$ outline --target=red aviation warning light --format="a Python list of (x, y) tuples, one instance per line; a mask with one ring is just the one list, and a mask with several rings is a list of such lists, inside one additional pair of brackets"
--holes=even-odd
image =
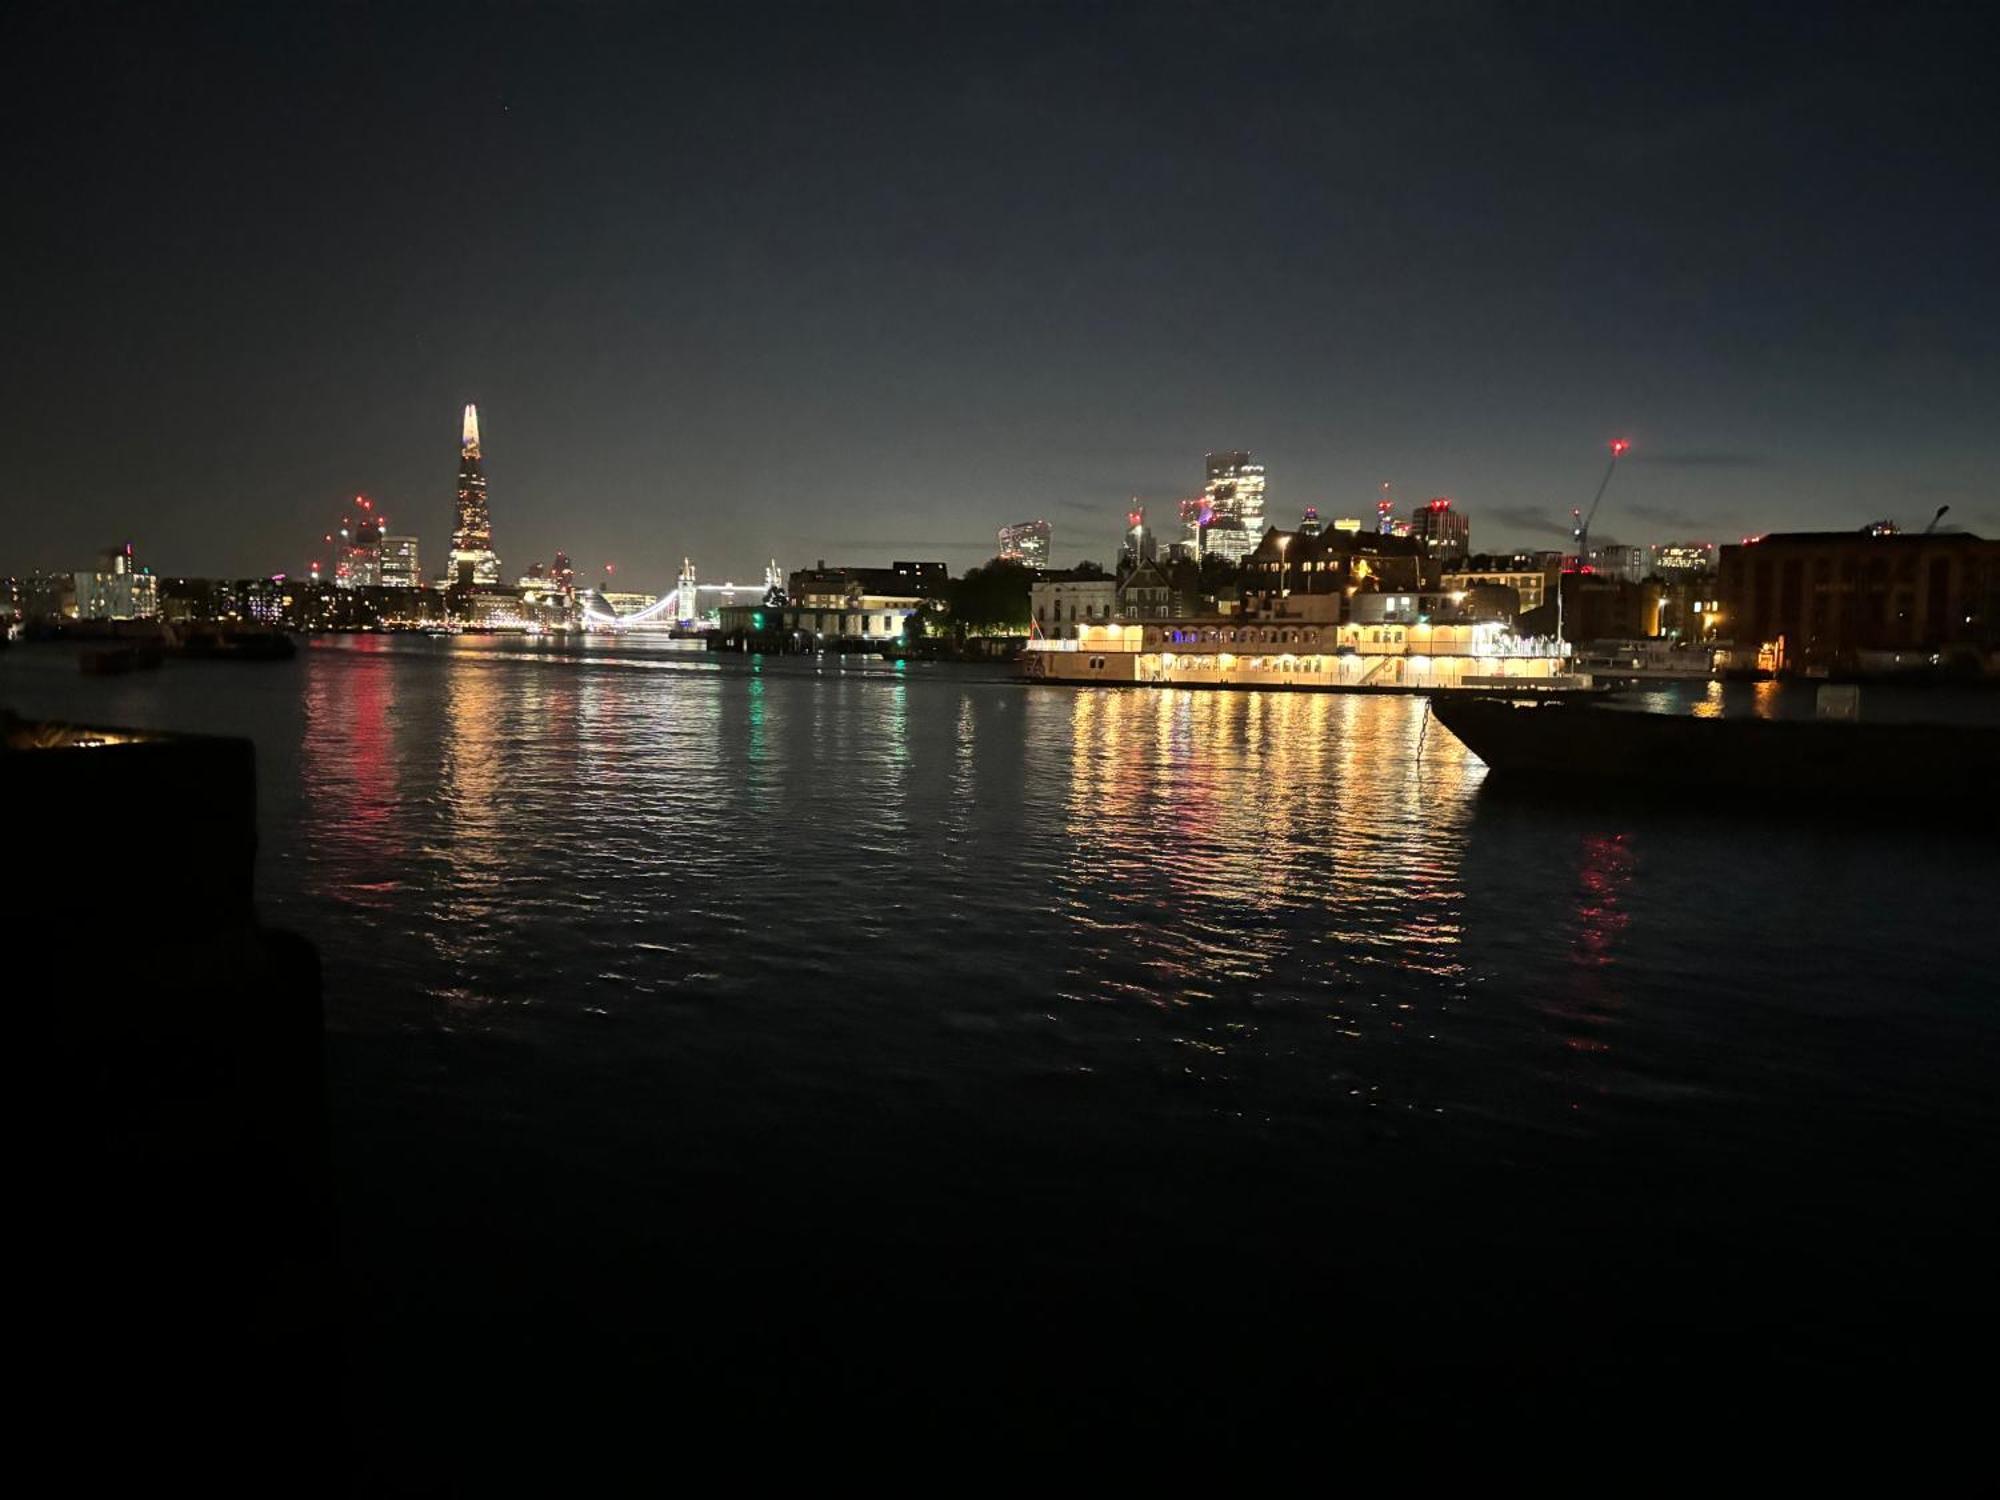
[(1631, 445), (1628, 439), (1621, 439), (1613, 440), (1609, 447), (1614, 458), (1622, 457)]

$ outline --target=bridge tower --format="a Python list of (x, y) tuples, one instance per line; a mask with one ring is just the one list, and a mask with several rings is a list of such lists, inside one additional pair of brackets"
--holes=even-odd
[(697, 624), (699, 617), (696, 571), (691, 559), (684, 557), (682, 569), (678, 581), (677, 623), (685, 628)]

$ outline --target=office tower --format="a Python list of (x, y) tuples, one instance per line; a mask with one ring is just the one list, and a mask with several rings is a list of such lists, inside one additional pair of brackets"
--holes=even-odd
[(1650, 550), (1653, 571), (1665, 575), (1711, 572), (1715, 570), (1716, 552), (1714, 543), (1654, 544)]
[(72, 603), (63, 610), (75, 618), (89, 620), (140, 619), (156, 617), (158, 610), (157, 579), (136, 565), (132, 544), (128, 542), (121, 547), (106, 549), (99, 554), (99, 571), (69, 575)]
[(379, 571), (381, 584), (388, 587), (413, 588), (421, 586), (422, 580), (420, 567), (419, 538), (412, 536), (385, 535), (381, 538)]
[(1599, 573), (1634, 583), (1640, 582), (1646, 577), (1648, 556), (1644, 548), (1634, 545), (1607, 543), (1592, 549), (1591, 566)]
[(500, 579), (500, 563), (492, 549), (492, 534), (479, 434), (476, 406), (469, 403), (464, 410), (455, 524), (450, 555), (449, 581), (457, 586), (496, 586)]
[(1003, 527), (998, 532), (999, 549), (998, 556), (1001, 560), (1016, 561), (1039, 570), (1048, 568), (1051, 549), (1052, 528), (1046, 520), (1034, 520)]
[(1206, 480), (1203, 495), (1212, 514), (1205, 539), (1197, 538), (1204, 552), (1239, 561), (1257, 546), (1264, 532), (1265, 471), (1262, 465), (1253, 462), (1248, 451), (1234, 450), (1206, 454)]
[(1140, 562), (1152, 561), (1156, 558), (1157, 545), (1153, 534), (1147, 524), (1145, 507), (1136, 506), (1127, 513), (1125, 534), (1121, 549), (1121, 561), (1126, 568), (1136, 567)]
[(1409, 534), (1424, 542), (1426, 555), (1433, 559), (1449, 563), (1463, 562), (1470, 554), (1469, 537), (1469, 520), (1464, 512), (1455, 510), (1450, 499), (1437, 496), (1415, 512), (1409, 523)]

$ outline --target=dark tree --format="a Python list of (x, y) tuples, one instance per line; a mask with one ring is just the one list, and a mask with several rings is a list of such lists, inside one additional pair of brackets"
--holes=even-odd
[(1035, 572), (1019, 562), (996, 559), (982, 567), (971, 569), (961, 579), (953, 580), (948, 591), (953, 626), (958, 634), (1025, 634), (1029, 628), (1030, 610), (1029, 591)]

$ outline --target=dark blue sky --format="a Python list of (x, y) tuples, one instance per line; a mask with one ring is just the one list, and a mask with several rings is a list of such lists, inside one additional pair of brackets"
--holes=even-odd
[(1551, 7), (1423, 1), (1382, 6), (1157, 3), (1138, 7), (487, 5), (8, 7), (0, 35), (8, 130), (5, 349), (0, 375), (0, 568), (67, 567), (128, 536), (161, 572), (297, 570), (342, 497), (366, 491), (440, 563), (450, 524), (460, 404), (481, 404), (497, 547), (510, 574), (555, 549), (661, 587), (685, 551), (710, 579), (751, 576), (764, 560), (983, 559), (1001, 522), (1048, 516), (1059, 560), (1111, 557), (1126, 495), (1159, 508), (1197, 486), (1204, 449), (1247, 446), (1269, 466), (1272, 515), (1361, 513), (1384, 478), (1407, 500), (1454, 495), (1483, 547), (1545, 541), (1595, 485), (1609, 437), (1636, 440), (1597, 529), (1630, 542), (1931, 516), (2000, 534), (1990, 451), (2000, 408), (2000, 142), (1979, 7)]

